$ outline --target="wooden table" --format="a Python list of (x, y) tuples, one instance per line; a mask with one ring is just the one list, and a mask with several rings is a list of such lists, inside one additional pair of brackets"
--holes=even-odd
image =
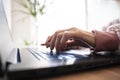
[(53, 77), (45, 79), (46, 80), (120, 80), (120, 65), (117, 66), (109, 67), (106, 68), (96, 69), (85, 71), (75, 73), (66, 75), (62, 76), (64, 75), (61, 76)]

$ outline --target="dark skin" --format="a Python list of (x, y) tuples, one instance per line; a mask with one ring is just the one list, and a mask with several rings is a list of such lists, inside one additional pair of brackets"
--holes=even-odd
[(80, 46), (85, 47), (90, 47), (83, 42), (85, 42), (90, 45), (90, 46), (95, 47), (95, 37), (93, 33), (91, 32), (85, 31), (74, 27), (72, 28), (61, 30), (56, 31), (54, 34), (48, 37), (45, 43), (41, 44), (42, 46), (46, 46), (46, 47), (51, 49), (52, 51), (55, 47), (56, 50), (56, 53), (59, 53), (65, 50), (68, 50), (70, 47), (70, 49), (73, 48), (79, 48)]

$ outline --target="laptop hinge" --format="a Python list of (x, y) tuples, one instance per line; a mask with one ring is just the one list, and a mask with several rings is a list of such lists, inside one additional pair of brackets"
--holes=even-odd
[(20, 62), (21, 62), (20, 52), (19, 48), (14, 48), (11, 53), (8, 57), (8, 58), (6, 62), (6, 71), (5, 72), (9, 71), (8, 70), (9, 65), (12, 64), (16, 64)]
[(1, 53), (0, 54), (0, 77), (4, 77), (3, 76), (2, 64)]

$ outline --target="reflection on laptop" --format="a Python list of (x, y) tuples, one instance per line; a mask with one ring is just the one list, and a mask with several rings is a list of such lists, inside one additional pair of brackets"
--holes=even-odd
[[(87, 55), (91, 52), (90, 51), (89, 49), (79, 50), (71, 50), (64, 52), (63, 52), (59, 54), (54, 53), (56, 52), (50, 51), (45, 51), (47, 52), (43, 51), (39, 51), (35, 49), (30, 48), (28, 49), (33, 56), (37, 59), (41, 61), (42, 60), (43, 60), (47, 61), (45, 60), (50, 61), (56, 61), (65, 62), (63, 63), (68, 62), (65, 64), (73, 64), (74, 62), (77, 58), (80, 59), (87, 57), (89, 56)], [(81, 52), (82, 52), (82, 54), (78, 53)]]

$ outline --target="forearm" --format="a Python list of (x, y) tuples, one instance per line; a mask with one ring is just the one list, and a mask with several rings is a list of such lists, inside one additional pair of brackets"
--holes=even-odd
[(98, 52), (99, 51), (114, 51), (118, 49), (120, 41), (119, 40), (118, 35), (117, 37), (116, 33), (114, 33), (104, 32), (95, 30), (91, 32), (93, 32), (94, 33), (95, 37), (95, 47), (94, 51)]
[(78, 33), (80, 34), (76, 36), (78, 37), (89, 44), (93, 47), (95, 52), (102, 51), (114, 51), (118, 49), (120, 42), (116, 34), (117, 33), (112, 33), (99, 31), (95, 30), (91, 32), (83, 31), (82, 30)]

